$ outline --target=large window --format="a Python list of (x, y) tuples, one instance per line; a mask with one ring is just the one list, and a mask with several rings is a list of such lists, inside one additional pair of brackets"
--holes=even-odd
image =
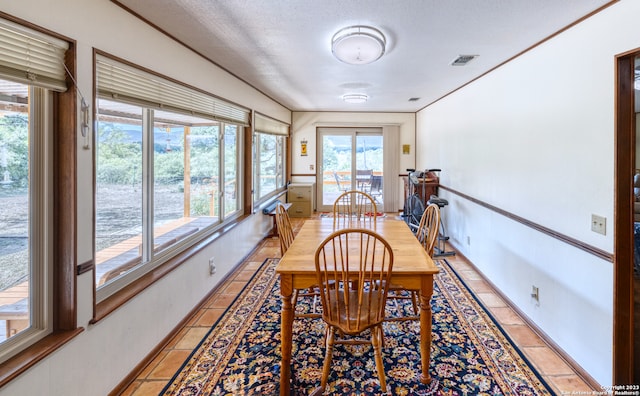
[(254, 154), (255, 158), (254, 163), (254, 202), (260, 202), (274, 195), (286, 186), (286, 172), (287, 144), (289, 129), (288, 125), (261, 115), (257, 113), (255, 117), (254, 138)]
[[(44, 99), (40, 95), (47, 95), (45, 90), (0, 80), (0, 94), (3, 98), (0, 113), (0, 339), (5, 345), (17, 344), (17, 340), (29, 333), (39, 333), (47, 327), (46, 317), (29, 315), (33, 308), (46, 305), (46, 295), (34, 295), (46, 285), (45, 277), (50, 259), (50, 255), (46, 248), (46, 234), (34, 225), (42, 225), (46, 230), (50, 210), (43, 198), (47, 188), (45, 182), (46, 175), (47, 141), (44, 130), (35, 130), (33, 126), (42, 113), (37, 115), (29, 112), (29, 101)], [(35, 240), (45, 242), (43, 245), (35, 244)], [(31, 172), (35, 173), (33, 178), (28, 177)]]
[(227, 216), (239, 210), (239, 168), (238, 161), (240, 157), (240, 151), (241, 146), (238, 144), (240, 136), (240, 128), (236, 125), (231, 125), (227, 124), (224, 128), (224, 180), (223, 178), (224, 186), (223, 190), (224, 198), (223, 205), (224, 208), (223, 213)]
[[(63, 259), (65, 243), (58, 239), (69, 235), (66, 227), (60, 220), (60, 216), (68, 213), (59, 195), (72, 185), (65, 185), (58, 177), (63, 163), (72, 164), (76, 154), (68, 151), (66, 160), (55, 160), (57, 145), (64, 139), (55, 122), (73, 109), (68, 106), (66, 76), (63, 61), (69, 46), (66, 42), (0, 18), (0, 364), (56, 331), (75, 327), (75, 318), (70, 321), (60, 319), (63, 312), (67, 314), (75, 309), (62, 294), (75, 298), (75, 289), (71, 286), (63, 291), (57, 286), (62, 278), (72, 279), (74, 256), (67, 256)], [(18, 358), (10, 366), (15, 370), (24, 369), (23, 361)], [(29, 359), (36, 361), (37, 349), (32, 349)], [(75, 124), (66, 126), (73, 136)], [(54, 189), (56, 182), (60, 188)]]
[[(220, 225), (231, 221), (241, 213), (241, 165), (239, 151), (242, 146), (242, 127), (248, 120), (248, 112), (198, 91), (170, 82), (102, 56), (97, 57), (98, 119), (95, 143), (96, 149), (96, 272), (97, 297), (100, 301), (164, 262), (188, 246), (208, 235)], [(226, 107), (226, 112), (216, 114), (206, 112)], [(206, 106), (203, 101), (217, 102), (218, 106)]]

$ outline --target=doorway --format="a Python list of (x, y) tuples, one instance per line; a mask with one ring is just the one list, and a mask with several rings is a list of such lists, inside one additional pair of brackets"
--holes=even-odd
[[(640, 88), (640, 50), (635, 50), (617, 57), (616, 84), (615, 176), (614, 273), (613, 384), (640, 384), (640, 368), (636, 357), (640, 355), (640, 249), (636, 249), (636, 242), (640, 248), (640, 176), (636, 177), (640, 172), (640, 152), (636, 145), (640, 140), (638, 122), (640, 111), (640, 90), (634, 88)], [(639, 214), (634, 213), (636, 205), (639, 209)], [(636, 178), (638, 186), (636, 191)]]
[(328, 212), (332, 210), (334, 201), (342, 192), (350, 190), (358, 190), (363, 191), (371, 195), (380, 208), (384, 202), (383, 190), (383, 136), (381, 128), (318, 128), (318, 153), (317, 182), (318, 211)]

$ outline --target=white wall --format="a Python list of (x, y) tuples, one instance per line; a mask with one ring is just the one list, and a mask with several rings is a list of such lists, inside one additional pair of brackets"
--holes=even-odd
[[(316, 129), (320, 127), (374, 127), (388, 125), (398, 125), (400, 134), (400, 150), (405, 143), (411, 146), (410, 154), (406, 155), (400, 154), (398, 170), (402, 173), (406, 173), (406, 168), (415, 168), (415, 155), (416, 151), (415, 136), (415, 113), (368, 113), (346, 112), (292, 112), (292, 174), (303, 175), (315, 174), (318, 159), (317, 154)], [(316, 182), (315, 176), (294, 176), (292, 182)], [(303, 139), (307, 139), (307, 156), (300, 156), (300, 143)], [(398, 191), (399, 202), (403, 203), (403, 191), (401, 187)], [(403, 209), (399, 207), (386, 211), (390, 212)], [(398, 183), (402, 187), (402, 180)]]
[[(243, 222), (196, 256), (110, 315), (94, 325), (89, 325), (92, 313), (93, 296), (91, 272), (78, 277), (78, 324), (86, 330), (52, 355), (0, 390), (0, 395), (103, 396), (113, 389), (176, 325), (235, 265), (241, 261), (270, 230), (272, 220), (260, 213)], [(288, 110), (132, 16), (107, 0), (66, 0), (27, 2), (1, 0), (0, 7), (2, 11), (77, 41), (77, 79), (81, 93), (92, 106), (93, 76), (92, 52), (95, 48), (245, 106), (277, 119), (289, 122), (292, 115)], [(92, 218), (92, 163), (93, 151), (81, 149), (85, 141), (78, 137), (78, 264), (91, 260)], [(214, 255), (219, 269), (215, 276), (208, 276), (208, 259)]]
[[(636, 19), (640, 12), (640, 1), (623, 0), (550, 40), (420, 112), (417, 116), (418, 167), (436, 162), (442, 167), (441, 180), (443, 185), (607, 252), (613, 251), (613, 215), (615, 55), (640, 47)], [(611, 263), (533, 230), (453, 194), (441, 191), (451, 204), (442, 211), (453, 243), (468, 258), (549, 336), (602, 385), (610, 385), (612, 376), (613, 267)], [(606, 236), (590, 231), (591, 214), (607, 217)], [(540, 302), (537, 306), (529, 296), (533, 284), (539, 287)]]

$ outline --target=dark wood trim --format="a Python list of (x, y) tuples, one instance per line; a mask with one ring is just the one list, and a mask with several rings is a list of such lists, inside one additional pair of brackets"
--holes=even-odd
[(99, 303), (95, 304), (94, 313), (94, 317), (89, 324), (94, 324), (105, 318), (110, 314), (171, 272), (185, 262), (203, 250), (210, 244), (251, 216), (245, 215), (240, 218), (236, 221), (216, 231), (211, 235), (188, 248), (142, 276), (125, 287)]
[[(76, 105), (77, 100), (76, 87), (71, 77), (67, 75), (67, 84), (69, 88), (66, 92), (54, 94), (53, 145), (53, 232), (53, 268), (54, 310), (53, 321), (54, 331), (69, 330), (76, 329), (76, 279), (75, 275), (76, 247), (76, 155), (77, 110)], [(65, 65), (70, 72), (76, 75), (76, 44), (74, 40), (5, 13), (0, 12), (0, 17), (68, 42), (69, 48), (65, 55)]]
[(244, 128), (243, 159), (243, 191), (244, 191), (242, 204), (244, 209), (243, 213), (246, 215), (252, 214), (254, 209), (253, 204), (254, 193), (253, 188), (253, 165), (252, 161), (253, 155), (253, 113), (251, 118), (252, 122), (252, 125), (248, 127)]
[[(338, 114), (351, 114), (355, 113), (360, 114), (405, 114), (414, 115), (419, 111), (376, 111), (372, 110), (366, 111), (338, 110), (311, 110), (293, 109), (295, 110), (288, 109), (293, 113), (315, 113)], [(356, 124), (350, 124), (345, 121), (337, 121), (333, 122), (327, 121), (327, 125), (319, 125), (315, 128), (336, 128), (357, 128), (361, 127), (368, 128), (373, 127), (373, 128), (384, 125), (392, 125), (395, 123), (370, 123), (364, 122)]]
[(30, 347), (26, 349), (17, 355), (4, 362), (0, 366), (0, 388), (7, 384), (63, 346), (79, 334), (85, 330), (82, 327), (77, 329), (66, 331), (54, 332)]
[(535, 334), (539, 336), (544, 343), (551, 349), (555, 351), (565, 363), (571, 367), (573, 371), (593, 389), (599, 390), (603, 387), (568, 354), (543, 331), (521, 310), (488, 278), (466, 257), (453, 245), (451, 245), (456, 252), (456, 255), (464, 259), (481, 277), (505, 302), (520, 318), (524, 322), (530, 327)]
[(613, 255), (610, 253), (563, 234), (514, 214), (475, 198), (443, 185), (439, 185), (439, 188), (450, 192), (483, 207), (540, 232), (568, 244), (609, 262), (613, 262)]
[[(310, 174), (302, 173), (298, 173), (294, 174), (291, 174), (292, 177), (315, 177), (318, 175), (315, 173)], [(406, 177), (409, 175), (406, 173), (404, 174), (399, 174), (398, 177)]]
[[(144, 370), (166, 347), (186, 324), (204, 307), (204, 305), (215, 292), (219, 290), (219, 286), (216, 286), (212, 291), (207, 294), (165, 337), (147, 354), (143, 360), (138, 363), (112, 391), (108, 393), (108, 396), (117, 396), (122, 394), (127, 388)], [(221, 285), (227, 277), (224, 278), (219, 285)]]
[[(76, 251), (77, 245), (76, 218), (77, 214), (76, 201), (77, 166), (76, 161), (77, 101), (76, 87), (68, 75), (67, 80), (69, 88), (66, 92), (54, 94), (54, 103), (55, 109), (53, 143), (53, 229), (52, 245), (53, 263), (53, 284), (54, 302), (53, 327), (54, 331), (65, 331), (74, 330), (77, 326), (76, 303), (77, 298), (76, 287)], [(76, 62), (75, 43), (70, 43), (70, 47), (66, 54), (65, 62), (68, 69), (76, 75)]]
[(611, 6), (620, 1), (621, 0), (612, 0), (592, 12), (568, 25), (522, 51), (501, 63), (481, 74), (477, 77), (438, 98), (434, 100), (415, 112), (417, 113), (434, 104), (476, 81), (515, 59), (539, 46), (585, 20)]
[[(50, 355), (85, 329), (77, 327), (76, 251), (77, 246), (76, 209), (77, 163), (76, 145), (77, 119), (77, 96), (75, 84), (67, 75), (67, 84), (69, 88), (66, 92), (53, 94), (52, 173), (52, 243), (52, 280), (53, 298), (52, 333), (46, 336), (0, 365), (0, 388)], [(1, 17), (69, 42), (69, 48), (65, 55), (65, 65), (70, 72), (76, 75), (76, 41), (0, 12)]]
[(634, 68), (635, 58), (640, 52), (636, 51), (616, 58), (615, 131), (615, 150), (614, 199), (614, 250), (615, 260), (614, 264), (613, 305), (613, 385), (633, 384), (633, 331), (633, 248), (634, 244), (633, 225), (633, 178), (635, 166), (635, 146), (634, 79)]
[(110, 1), (158, 31), (191, 51), (227, 73), (231, 76), (244, 83), (266, 97), (290, 111), (287, 107), (254, 85), (239, 76), (227, 68), (223, 67), (218, 63), (196, 50), (185, 42), (178, 39), (161, 28), (128, 7), (116, 0), (112, 0)]
[(90, 260), (78, 265), (77, 268), (76, 275), (81, 275), (94, 269), (95, 267), (95, 263), (93, 259)]
[(108, 396), (119, 396), (126, 390), (129, 385), (133, 383), (136, 379), (144, 370), (165, 348), (185, 325), (196, 315), (207, 300), (217, 289), (214, 288), (195, 308), (191, 310), (184, 319), (179, 322), (169, 334), (146, 355), (144, 359), (137, 364), (108, 394)]
[[(12, 15), (6, 13), (0, 10), (0, 18), (10, 21), (14, 22), (30, 29), (38, 31), (49, 36), (57, 38), (61, 40), (66, 41), (75, 45), (75, 40), (67, 36), (65, 36), (59, 33), (40, 26), (26, 20), (18, 18)], [(69, 85), (69, 87), (75, 87), (75, 85)], [(73, 68), (68, 70), (74, 70)]]
[[(96, 121), (98, 117), (97, 81), (97, 50), (93, 47), (92, 56), (92, 104), (92, 123), (91, 143), (93, 148), (91, 157), (92, 175), (92, 212), (92, 234), (91, 241), (92, 253), (91, 257), (95, 263), (96, 251), (96, 237), (95, 232), (97, 219), (97, 215), (96, 211), (97, 203), (96, 195), (97, 191), (97, 180), (96, 176), (97, 172), (97, 154), (95, 148), (97, 147), (98, 135), (98, 123)], [(94, 264), (92, 277), (93, 281), (92, 293), (93, 297), (92, 318), (96, 317), (97, 296), (95, 282), (96, 277), (95, 266)]]
[(212, 296), (222, 288), (227, 280), (232, 279), (236, 272), (245, 262), (261, 245), (260, 242), (257, 246), (239, 262), (225, 277), (221, 279), (215, 287), (203, 298), (200, 301), (172, 330), (160, 343), (156, 345), (148, 355), (141, 361), (135, 367), (107, 396), (117, 396), (124, 392), (128, 386), (132, 383), (165, 348), (173, 339), (195, 316), (206, 304)]

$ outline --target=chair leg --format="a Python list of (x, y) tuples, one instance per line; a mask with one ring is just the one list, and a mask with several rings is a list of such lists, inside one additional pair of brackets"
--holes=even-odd
[[(316, 288), (309, 288), (304, 290), (294, 289), (292, 297), (292, 303), (294, 311), (294, 316), (297, 317), (316, 318), (320, 318), (321, 314), (317, 312), (318, 302), (318, 292)], [(296, 311), (297, 303), (301, 296), (307, 296), (313, 294), (313, 300), (312, 305), (311, 312), (307, 313), (297, 313)]]
[(314, 314), (317, 312), (316, 309), (318, 298), (318, 291), (314, 288), (309, 290), (315, 295), (313, 297), (312, 312)]
[(383, 361), (382, 359), (381, 344), (383, 343), (382, 338), (384, 337), (383, 332), (382, 326), (377, 326), (372, 329), (372, 343), (374, 350), (375, 361), (380, 383), (381, 388), (384, 394), (389, 394), (387, 387)]
[(413, 309), (415, 315), (418, 315), (419, 311), (418, 309), (417, 296), (417, 292), (415, 291), (411, 291), (411, 297)]
[(292, 297), (292, 305), (295, 315), (295, 311), (299, 296), (299, 289), (294, 289)]
[(328, 379), (331, 366), (333, 350), (334, 338), (334, 328), (328, 324), (326, 334), (326, 350), (322, 376), (320, 389), (324, 392)]

